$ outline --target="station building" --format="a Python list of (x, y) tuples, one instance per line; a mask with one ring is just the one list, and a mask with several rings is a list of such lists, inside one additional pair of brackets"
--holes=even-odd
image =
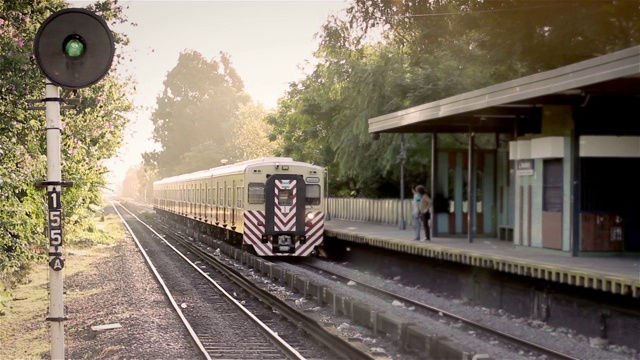
[[(434, 202), (432, 228), (433, 236), (467, 237), (471, 243), (475, 236), (491, 236), (511, 241), (517, 246), (547, 249), (568, 253), (573, 256), (596, 254), (637, 254), (640, 249), (640, 110), (640, 45), (553, 70), (525, 77), (369, 119), (369, 132), (373, 135), (384, 133), (433, 133), (431, 192)], [(438, 133), (465, 133), (467, 143), (466, 149), (452, 149), (438, 146)]]

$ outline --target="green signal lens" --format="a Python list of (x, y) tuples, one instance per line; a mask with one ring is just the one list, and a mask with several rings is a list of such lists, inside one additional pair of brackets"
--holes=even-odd
[(65, 49), (64, 47), (65, 53), (66, 55), (72, 58), (76, 58), (82, 56), (85, 50), (85, 48), (84, 44), (81, 40), (73, 38), (73, 39), (68, 40), (65, 44)]

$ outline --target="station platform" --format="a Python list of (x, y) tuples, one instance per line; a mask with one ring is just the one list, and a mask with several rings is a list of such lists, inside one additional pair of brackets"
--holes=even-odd
[(593, 255), (573, 257), (568, 253), (552, 250), (518, 246), (509, 241), (490, 238), (475, 237), (470, 244), (467, 238), (437, 237), (429, 241), (419, 241), (413, 240), (414, 235), (413, 228), (408, 224), (406, 230), (401, 230), (396, 226), (367, 222), (362, 222), (333, 219), (325, 222), (325, 235), (345, 241), (377, 247), (403, 253), (443, 260), (551, 281), (579, 287), (594, 289), (636, 298), (640, 298), (640, 256), (601, 256)]

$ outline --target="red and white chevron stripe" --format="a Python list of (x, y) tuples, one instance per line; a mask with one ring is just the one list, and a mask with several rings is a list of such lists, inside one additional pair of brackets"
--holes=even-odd
[(302, 244), (296, 243), (296, 251), (295, 256), (309, 256), (317, 245), (318, 246), (323, 245), (324, 225), (324, 213), (320, 211), (310, 211), (305, 214), (306, 223), (305, 221), (305, 227), (306, 243)]
[[(297, 201), (297, 195), (296, 180), (291, 180), (287, 181), (275, 180), (275, 189), (274, 194), (275, 198), (274, 219), (274, 231), (295, 231)], [(289, 206), (279, 205), (279, 195), (281, 191), (292, 191), (292, 204)]]
[(265, 212), (261, 210), (248, 210), (244, 212), (244, 224), (243, 243), (253, 246), (258, 256), (268, 256), (272, 255), (271, 244), (263, 244), (261, 240), (264, 233), (265, 216)]

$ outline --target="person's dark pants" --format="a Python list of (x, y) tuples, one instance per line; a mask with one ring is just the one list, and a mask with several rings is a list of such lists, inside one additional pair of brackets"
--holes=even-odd
[(422, 214), (421, 218), (424, 228), (425, 232), (425, 236), (426, 240), (430, 240), (430, 229), (429, 222), (431, 217), (429, 212), (424, 214)]

